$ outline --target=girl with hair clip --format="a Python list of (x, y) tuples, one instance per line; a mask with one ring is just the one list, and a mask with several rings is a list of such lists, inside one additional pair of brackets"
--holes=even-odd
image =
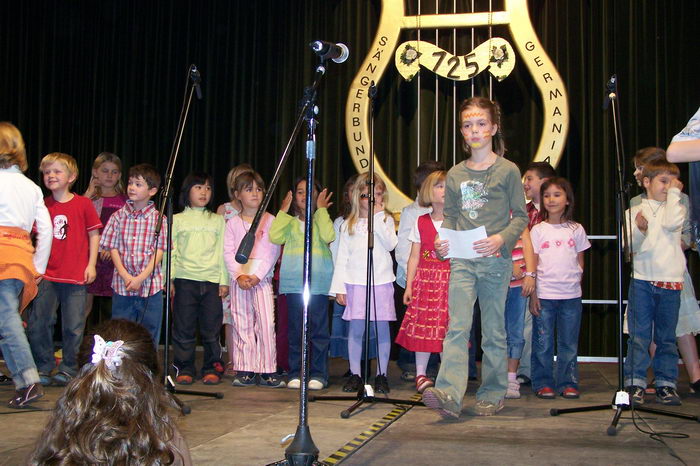
[(276, 357), (274, 315), (274, 298), (272, 284), (273, 269), (279, 255), (280, 247), (270, 241), (269, 232), (274, 216), (268, 213), (263, 214), (255, 235), (255, 242), (246, 264), (239, 264), (235, 258), (239, 245), (248, 231), (264, 196), (265, 184), (258, 172), (246, 172), (236, 178), (234, 196), (241, 203), (242, 211), (227, 222), (224, 237), (224, 257), (231, 279), (231, 299), (230, 318), (232, 322), (233, 343), (229, 349), (233, 368), (237, 373), (232, 383), (233, 386), (245, 387), (257, 385), (272, 388), (283, 388), (286, 383), (276, 375)]
[[(90, 183), (84, 195), (92, 201), (102, 225), (106, 225), (112, 214), (122, 208), (125, 204), (127, 199), (122, 178), (122, 163), (118, 156), (109, 152), (102, 152), (95, 159), (92, 166), (92, 175)], [(86, 316), (91, 313), (95, 296), (111, 297), (113, 293), (111, 286), (114, 268), (109, 250), (100, 250), (96, 265), (96, 280), (87, 286), (87, 297)]]
[(396, 316), (393, 295), (393, 283), (395, 279), (392, 258), (390, 252), (396, 247), (397, 241), (393, 217), (383, 208), (387, 201), (385, 184), (381, 178), (375, 176), (374, 189), (375, 203), (374, 212), (369, 213), (369, 174), (363, 173), (358, 176), (351, 189), (351, 211), (341, 226), (339, 243), (331, 289), (340, 305), (346, 306), (343, 316), (344, 320), (349, 321), (348, 353), (352, 375), (342, 388), (346, 392), (357, 392), (362, 385), (361, 369), (362, 345), (365, 324), (368, 216), (373, 215), (374, 228), (373, 271), (372, 295), (373, 301), (370, 305), (370, 320), (377, 322), (378, 357), (374, 390), (379, 393), (390, 393), (386, 376), (391, 344), (389, 321), (396, 321)]
[[(530, 311), (533, 316), (532, 370), (532, 388), (538, 398), (553, 399), (558, 392), (563, 398), (574, 399), (579, 398), (577, 356), (578, 342), (582, 309), (582, 294), (581, 285), (584, 263), (583, 252), (591, 246), (583, 226), (573, 220), (574, 202), (573, 190), (568, 180), (559, 176), (547, 180), (541, 185), (542, 222), (534, 226), (531, 232), (531, 239), (537, 263), (537, 277), (536, 292), (530, 298)], [(557, 363), (556, 380), (553, 373), (554, 334), (556, 333)]]
[[(285, 197), (279, 212), (273, 221), (270, 230), (270, 240), (276, 244), (284, 245), (280, 269), (279, 294), (286, 297), (286, 302), (289, 312), (288, 328), (289, 342), (289, 381), (286, 387), (297, 390), (300, 386), (303, 310), (303, 279), (306, 206), (306, 178), (298, 178), (294, 185), (294, 192), (290, 191)], [(313, 235), (311, 241), (311, 253), (312, 263), (309, 287), (308, 316), (309, 344), (311, 348), (308, 388), (312, 390), (319, 390), (325, 388), (328, 382), (328, 350), (330, 338), (328, 320), (328, 294), (333, 272), (333, 260), (328, 244), (335, 239), (335, 234), (328, 210), (331, 194), (316, 181), (312, 195), (312, 209)]]
[[(486, 230), (486, 238), (473, 242), (473, 249), (480, 257), (468, 259), (452, 257), (450, 261), (449, 304), (449, 327), (443, 343), (442, 363), (434, 387), (427, 388), (422, 396), (426, 406), (437, 411), (444, 417), (456, 418), (461, 415), (463, 399), (468, 381), (468, 345), (473, 318), (474, 305), (478, 297), (481, 312), (483, 360), (482, 365), (482, 383), (477, 392), (473, 415), (494, 415), (502, 409), (507, 386), (506, 339), (504, 312), (505, 302), (512, 269), (511, 252), (518, 238), (527, 225), (527, 216), (520, 172), (517, 166), (504, 158), (505, 148), (500, 121), (500, 108), (495, 102), (483, 97), (472, 97), (462, 102), (459, 112), (460, 129), (467, 158), (450, 169), (446, 179), (443, 228), (459, 231), (473, 230), (482, 227)], [(449, 242), (436, 236), (435, 249), (439, 258), (446, 258), (450, 249)]]
[(191, 173), (185, 179), (181, 188), (179, 200), (182, 212), (173, 216), (172, 242), (173, 246), (171, 276), (174, 293), (173, 331), (174, 365), (178, 370), (176, 382), (185, 385), (191, 384), (195, 375), (195, 348), (197, 326), (204, 351), (204, 358), (201, 372), (203, 384), (211, 385), (220, 383), (220, 371), (223, 367), (221, 357), (220, 332), (222, 323), (221, 300), (229, 294), (229, 276), (223, 257), (223, 242), (225, 223), (224, 218), (212, 212), (213, 181), (210, 175), (203, 173)]
[(118, 319), (103, 323), (95, 329), (95, 334), (87, 335), (82, 342), (79, 360), (83, 364), (78, 376), (69, 383), (57, 402), (30, 460), (30, 465), (88, 464), (99, 465), (191, 465), (192, 461), (186, 444), (168, 410), (177, 406), (159, 381), (158, 357), (150, 333), (142, 325), (126, 320)]
[[(240, 174), (254, 171), (252, 167), (245, 162), (234, 167), (228, 172), (226, 180), (227, 192), (230, 200), (220, 205), (217, 209), (216, 213), (223, 216), (226, 223), (243, 209), (240, 203), (235, 197), (234, 193), (236, 180)], [(234, 377), (236, 373), (233, 369), (231, 355), (234, 342), (230, 309), (231, 307), (230, 294), (222, 298), (223, 316), (223, 324), (225, 331), (225, 340), (229, 359), (225, 368), (217, 369), (217, 373), (223, 371), (223, 375), (227, 377)], [(229, 282), (229, 289), (234, 285)]]

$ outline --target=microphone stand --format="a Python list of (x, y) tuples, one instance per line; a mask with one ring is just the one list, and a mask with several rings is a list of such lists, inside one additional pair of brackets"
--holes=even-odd
[[(626, 235), (630, 231), (624, 221), (632, 221), (624, 217), (625, 207), (629, 204), (628, 193), (625, 187), (624, 178), (624, 165), (623, 156), (624, 152), (619, 111), (617, 103), (617, 78), (614, 74), (610, 79), (607, 86), (609, 101), (612, 105), (613, 126), (615, 141), (617, 180), (616, 218), (617, 236), (617, 341), (618, 387), (611, 404), (562, 409), (550, 409), (550, 416), (570, 413), (611, 409), (615, 411), (610, 425), (607, 429), (607, 435), (612, 436), (617, 435), (617, 425), (623, 411), (630, 409), (629, 395), (626, 391), (624, 385), (623, 356), (623, 262), (624, 255), (623, 244), (623, 238), (625, 238), (625, 244), (630, 244)], [(632, 406), (632, 410), (651, 413), (700, 422), (700, 417), (696, 416), (643, 406)], [(607, 109), (607, 99), (603, 107)]]
[(221, 399), (225, 396), (220, 392), (205, 392), (177, 389), (169, 373), (170, 324), (171, 302), (171, 253), (173, 216), (172, 201), (172, 177), (179, 153), (180, 145), (188, 115), (193, 93), (196, 89), (198, 98), (201, 98), (200, 81), (200, 76), (196, 67), (193, 63), (188, 69), (184, 98), (177, 129), (173, 143), (166, 173), (164, 188), (162, 192), (159, 207), (159, 214), (154, 235), (154, 244), (157, 245), (161, 231), (163, 215), (167, 204), (167, 246), (165, 250), (166, 261), (164, 278), (165, 290), (165, 335), (163, 364), (164, 386), (172, 396), (182, 413), (186, 415), (191, 412), (191, 408), (179, 399), (176, 395), (181, 394), (193, 395)]
[[(363, 341), (364, 345), (363, 368), (364, 366), (363, 383), (355, 396), (310, 396), (309, 401), (321, 401), (325, 400), (342, 401), (355, 401), (350, 407), (341, 412), (341, 418), (349, 418), (352, 412), (365, 403), (384, 403), (415, 406), (424, 405), (421, 401), (394, 399), (374, 396), (374, 391), (369, 382), (369, 338), (372, 300), (374, 279), (373, 274), (374, 222), (373, 222), (375, 202), (374, 187), (374, 104), (377, 91), (376, 84), (372, 80), (368, 93), (370, 100), (370, 147), (368, 192), (369, 196), (368, 203), (368, 238), (365, 307), (365, 325)], [(377, 364), (381, 364), (377, 355)], [(375, 313), (375, 326), (376, 324), (376, 311)]]

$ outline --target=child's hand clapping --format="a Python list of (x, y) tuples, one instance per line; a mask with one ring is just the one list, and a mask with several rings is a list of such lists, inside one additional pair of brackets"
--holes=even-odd
[(329, 201), (333, 194), (332, 192), (328, 192), (327, 188), (324, 188), (318, 195), (316, 203), (318, 208), (329, 208), (334, 203)]
[(287, 194), (283, 200), (281, 205), (280, 210), (286, 213), (288, 213), (290, 207), (293, 199), (293, 195), (291, 189)]

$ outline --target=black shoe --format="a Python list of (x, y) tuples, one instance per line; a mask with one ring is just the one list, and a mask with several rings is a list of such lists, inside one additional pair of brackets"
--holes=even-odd
[(41, 384), (35, 383), (16, 391), (14, 396), (8, 402), (7, 407), (15, 409), (25, 409), (30, 407), (29, 404), (45, 395)]
[(689, 389), (690, 393), (694, 395), (696, 397), (700, 397), (700, 379), (698, 379), (698, 380), (689, 384)]
[(10, 385), (13, 383), (13, 379), (1, 373), (0, 374), (0, 385)]
[(644, 403), (645, 389), (639, 386), (632, 385), (627, 387), (626, 390), (629, 394), (629, 401), (631, 405), (638, 406), (643, 405)]
[(375, 378), (374, 389), (375, 393), (389, 394), (390, 391), (387, 379), (385, 375), (377, 375)]
[(363, 381), (361, 377), (357, 374), (353, 374), (346, 382), (342, 388), (343, 392), (358, 392), (363, 385)]
[(675, 389), (675, 388), (667, 386), (663, 386), (656, 389), (656, 402), (665, 405), (674, 406), (678, 406), (682, 404), (680, 398)]

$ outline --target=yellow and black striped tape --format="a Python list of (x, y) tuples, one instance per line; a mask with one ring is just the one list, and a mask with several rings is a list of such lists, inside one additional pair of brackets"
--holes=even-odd
[[(341, 447), (322, 461), (322, 464), (332, 466), (339, 464), (358, 450), (394, 422), (411, 409), (414, 405), (408, 405), (404, 406), (398, 406), (386, 415), (376, 422), (372, 424), (369, 428), (361, 433)], [(412, 401), (419, 401), (423, 398), (420, 394), (416, 394), (409, 399)]]

